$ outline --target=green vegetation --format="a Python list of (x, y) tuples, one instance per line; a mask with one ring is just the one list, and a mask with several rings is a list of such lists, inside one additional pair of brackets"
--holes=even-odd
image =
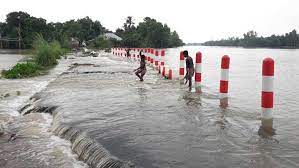
[(39, 36), (34, 43), (34, 47), (35, 57), (36, 64), (40, 65), (41, 66), (49, 66), (56, 65), (57, 63), (56, 56), (59, 51), (55, 51), (57, 50), (56, 46), (52, 45), (51, 45), (47, 42), (40, 36)]
[[(21, 48), (26, 49), (34, 47), (35, 35), (40, 33), (44, 38), (48, 42), (56, 40), (61, 44), (62, 48), (69, 48), (74, 47), (70, 40), (72, 37), (78, 40), (81, 45), (83, 41), (89, 42), (91, 47), (99, 48), (101, 49), (109, 47), (149, 47), (160, 48), (175, 47), (183, 45), (182, 41), (179, 37), (176, 31), (171, 31), (168, 26), (148, 17), (144, 18), (144, 21), (135, 26), (133, 18), (129, 16), (121, 29), (117, 29), (115, 33), (123, 39), (121, 42), (114, 39), (103, 39), (103, 33), (112, 32), (103, 27), (99, 21), (94, 21), (87, 17), (80, 19), (67, 21), (63, 23), (49, 23), (44, 19), (31, 16), (27, 13), (19, 11), (21, 12), (12, 12), (7, 15), (6, 22), (2, 23), (0, 21), (0, 36), (7, 38), (13, 38), (18, 39), (20, 33), (21, 41)], [(17, 42), (0, 42), (0, 48), (5, 48), (14, 49), (19, 47)]]
[(50, 43), (46, 42), (41, 35), (36, 35), (34, 44), (33, 45), (34, 47), (33, 52), (34, 56), (32, 62), (23, 63), (19, 63), (13, 67), (9, 70), (5, 71), (2, 71), (2, 76), (5, 78), (11, 79), (22, 78), (31, 77), (39, 75), (44, 71), (52, 67), (57, 64), (57, 59), (60, 59), (61, 56), (65, 55), (68, 50), (67, 49), (63, 49), (58, 41), (54, 41)]
[(114, 43), (114, 45), (130, 47), (142, 47), (165, 48), (182, 46), (183, 44), (182, 40), (179, 37), (176, 31), (171, 32), (170, 28), (165, 24), (164, 25), (154, 19), (148, 17), (144, 18), (143, 22), (140, 22), (136, 27), (131, 16), (130, 16), (128, 17), (127, 17), (126, 21), (123, 26), (123, 29), (118, 29), (116, 30), (116, 34), (122, 38), (123, 40), (117, 44)]
[(103, 49), (110, 48), (112, 47), (112, 43), (111, 40), (105, 39), (105, 38), (100, 36), (100, 37), (95, 38), (94, 40), (90, 42), (89, 47), (92, 48)]
[(243, 38), (233, 38), (225, 39), (217, 41), (208, 41), (204, 43), (203, 44), (203, 45), (210, 46), (237, 46), (249, 48), (258, 47), (279, 48), (299, 48), (299, 36), (295, 30), (280, 36), (274, 35), (273, 35), (269, 37), (258, 37), (257, 33), (253, 31), (250, 31), (245, 34), (243, 34)]
[[(179, 37), (176, 31), (171, 31), (167, 25), (159, 22), (154, 19), (147, 17), (135, 27), (132, 16), (127, 17), (122, 29), (117, 29), (115, 34), (121, 37), (124, 40), (118, 41), (116, 39), (104, 37), (104, 33), (111, 32), (104, 28), (99, 21), (94, 21), (87, 17), (80, 19), (67, 21), (63, 23), (49, 23), (44, 19), (31, 16), (27, 13), (19, 11), (21, 12), (12, 12), (7, 15), (4, 23), (0, 23), (0, 37), (18, 39), (20, 36), (21, 42), (20, 47), (23, 49), (31, 49), (33, 50), (32, 54), (34, 55), (33, 62), (21, 63), (18, 64), (8, 71), (3, 71), (2, 76), (6, 78), (21, 78), (34, 76), (39, 74), (43, 71), (57, 64), (57, 59), (58, 59), (72, 48), (77, 48), (79, 44), (84, 41), (88, 43), (90, 47), (95, 48), (108, 50), (112, 47), (145, 47), (162, 48), (175, 47), (183, 45), (182, 41)], [(0, 48), (14, 49), (19, 48), (18, 42), (0, 41)]]
[[(95, 38), (104, 33), (106, 30), (100, 23), (99, 21), (93, 21), (88, 17), (76, 20), (72, 20), (62, 23), (48, 23), (44, 18), (38, 18), (31, 16), (27, 13), (19, 11), (21, 12), (13, 12), (9, 13), (6, 17), (6, 22), (2, 23), (0, 21), (0, 36), (8, 38), (18, 38), (20, 32), (21, 38), (21, 48), (27, 49), (29, 48), (33, 48), (33, 42), (34, 44), (36, 34), (41, 34), (46, 41), (52, 41), (56, 40), (60, 43), (63, 48), (71, 48), (70, 38), (73, 37), (77, 38), (81, 42), (90, 40)], [(18, 48), (18, 44), (14, 42), (2, 42), (0, 47), (5, 48), (13, 49)]]
[(12, 69), (6, 71), (2, 71), (2, 75), (4, 78), (13, 79), (20, 78), (31, 77), (36, 76), (40, 74), (40, 70), (42, 70), (42, 67), (34, 63), (29, 63), (30, 62), (26, 63), (19, 63), (15, 65)]
[(61, 57), (62, 56), (66, 54), (68, 50), (64, 48), (65, 49), (63, 49), (58, 41), (54, 41), (50, 43), (49, 44), (51, 51), (52, 49), (53, 55), (54, 55), (56, 59), (60, 59)]

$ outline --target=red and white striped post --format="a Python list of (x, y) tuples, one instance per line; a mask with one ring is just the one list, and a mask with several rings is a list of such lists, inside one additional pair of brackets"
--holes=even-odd
[(150, 66), (151, 60), (151, 48), (149, 48), (148, 51), (148, 63)]
[(147, 63), (150, 64), (150, 49), (148, 47), (147, 52)]
[(166, 69), (164, 65), (162, 68), (162, 76), (165, 77), (166, 75)]
[(164, 66), (165, 64), (165, 50), (162, 50), (161, 53), (161, 66)]
[(202, 61), (202, 54), (201, 52), (197, 52), (196, 55), (195, 73), (195, 86), (196, 92), (201, 93), (201, 87), (202, 71), (202, 65), (201, 67)]
[(133, 53), (131, 54), (134, 61), (135, 59), (136, 61), (135, 49), (132, 49)]
[(161, 66), (159, 64), (157, 69), (159, 74), (161, 73)]
[(262, 115), (261, 113), (262, 126), (263, 130), (272, 135), (274, 134), (273, 127), (273, 114), (274, 94), (274, 60), (271, 58), (266, 58), (263, 60), (262, 71), (262, 86), (261, 99)]
[(181, 81), (182, 84), (184, 82), (183, 78), (184, 80), (184, 68), (185, 70), (184, 66), (185, 62), (183, 52), (182, 50), (180, 53), (180, 63), (179, 67), (180, 65), (179, 69), (180, 67), (179, 72), (179, 78)]
[(151, 52), (151, 65), (153, 68), (154, 64), (154, 49), (152, 47)]
[(154, 49), (151, 48), (150, 51), (150, 59), (151, 57), (150, 61), (150, 65), (153, 65), (154, 61), (153, 57)]
[(229, 71), (230, 57), (226, 55), (224, 55), (221, 60), (221, 71), (220, 88), (219, 87), (220, 95), (220, 106), (224, 108), (226, 108), (228, 105), (228, 95), (229, 77)]
[(145, 56), (145, 63), (147, 60), (147, 49), (145, 47), (143, 51), (145, 52), (143, 53)]
[(162, 71), (163, 73), (163, 68), (165, 64), (165, 50), (161, 50), (160, 59), (160, 61), (159, 70), (160, 68), (159, 73), (162, 73), (162, 77), (163, 75)]
[(158, 70), (159, 62), (159, 51), (157, 50), (155, 50), (155, 69)]
[(150, 65), (153, 66), (154, 64), (154, 49), (152, 47), (151, 52), (151, 56)]
[(135, 54), (134, 59), (137, 60), (138, 60), (138, 56), (140, 52), (139, 53), (140, 49), (138, 48), (135, 49), (134, 47), (134, 56)]
[(170, 80), (174, 79), (173, 78), (173, 74), (172, 69), (169, 69), (168, 78)]

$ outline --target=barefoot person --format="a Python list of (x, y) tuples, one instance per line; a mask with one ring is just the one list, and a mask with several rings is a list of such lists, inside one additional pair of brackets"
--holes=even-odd
[(139, 54), (141, 59), (140, 62), (140, 67), (134, 70), (134, 71), (137, 77), (138, 76), (141, 82), (142, 80), (143, 82), (143, 76), (145, 75), (146, 71), (145, 54), (144, 56), (142, 53), (142, 52), (141, 50)]
[(191, 92), (192, 86), (192, 78), (194, 74), (194, 66), (193, 59), (188, 55), (188, 51), (186, 50), (182, 52), (184, 53), (183, 54), (186, 60), (186, 74), (184, 78), (185, 79), (186, 79), (185, 85), (186, 83), (187, 85), (188, 80), (189, 82), (189, 89)]

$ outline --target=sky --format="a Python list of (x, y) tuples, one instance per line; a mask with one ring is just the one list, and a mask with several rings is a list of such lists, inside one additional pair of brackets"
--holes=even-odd
[(110, 30), (114, 31), (123, 25), (127, 16), (132, 16), (136, 24), (144, 19), (144, 17), (150, 17), (168, 25), (172, 30), (176, 30), (185, 43), (196, 42), (202, 42), (210, 40), (217, 40), (230, 37), (240, 37), (245, 33), (251, 30), (255, 31), (262, 36), (269, 36), (273, 34), (284, 34), (295, 29), (299, 31), (299, 0), (0, 0), (0, 21), (5, 21), (6, 16), (9, 12), (16, 11), (24, 11), (35, 17), (41, 17), (45, 19), (49, 22), (63, 22), (72, 19), (82, 18), (88, 16), (94, 20), (99, 20), (103, 26)]

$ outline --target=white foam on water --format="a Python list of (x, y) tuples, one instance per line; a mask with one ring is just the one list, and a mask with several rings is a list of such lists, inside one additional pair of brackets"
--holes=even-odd
[(50, 144), (49, 145), (49, 146), (58, 147), (65, 155), (66, 156), (71, 160), (74, 168), (88, 168), (88, 165), (81, 161), (77, 160), (77, 155), (72, 152), (71, 147), (71, 143), (68, 141), (60, 138), (54, 135), (52, 135), (51, 138), (52, 143)]
[(68, 141), (60, 138), (54, 135), (50, 132), (48, 130), (50, 129), (53, 118), (50, 114), (42, 113), (42, 116), (46, 122), (45, 123), (41, 123), (42, 128), (42, 132), (46, 132), (50, 134), (50, 143), (46, 146), (50, 149), (51, 149), (55, 147), (61, 149), (61, 150), (66, 157), (71, 160), (71, 164), (72, 163), (74, 168), (88, 168), (88, 165), (81, 161), (77, 160), (77, 155), (72, 152), (71, 147), (71, 143)]
[(15, 98), (6, 101), (7, 107), (5, 108), (7, 111), (9, 115), (14, 116), (18, 116), (20, 115), (18, 111), (19, 108), (32, 96), (36, 93), (39, 92), (45, 88), (47, 88), (46, 87), (50, 81), (46, 81), (38, 82), (36, 80), (36, 83), (34, 83), (31, 85), (29, 94), (17, 96)]
[[(40, 76), (32, 78), (26, 79), (21, 79), (17, 82), (21, 82), (21, 85), (29, 86), (21, 89), (21, 95), (19, 95), (11, 97), (11, 96), (6, 99), (1, 100), (0, 113), (4, 113), (11, 116), (20, 116), (18, 110), (25, 102), (29, 100), (30, 97), (46, 88), (49, 83), (55, 80), (57, 76), (67, 69), (69, 64), (66, 63), (66, 61), (59, 61), (63, 63), (57, 65), (54, 69), (50, 71), (48, 75)], [(55, 148), (60, 149), (63, 154), (63, 157), (67, 158), (67, 163), (71, 163), (73, 168), (89, 168), (86, 163), (76, 160), (77, 156), (71, 152), (71, 143), (68, 141), (60, 138), (54, 135), (49, 131), (53, 118), (50, 114), (43, 113), (42, 116), (45, 121), (44, 123), (38, 123), (41, 127), (41, 134), (48, 135), (50, 139), (49, 140), (50, 143), (46, 144), (47, 148), (51, 150)], [(45, 151), (46, 154), (50, 151)]]
[[(50, 71), (48, 75), (42, 76), (38, 76), (33, 78), (25, 79), (16, 79), (23, 84), (22, 85), (28, 86), (28, 88), (22, 90), (22, 92), (27, 92), (26, 94), (22, 94), (13, 98), (14, 99), (2, 100), (4, 105), (5, 104), (6, 104), (3, 109), (5, 109), (6, 113), (12, 116), (18, 116), (20, 115), (18, 111), (18, 110), (25, 102), (29, 100), (30, 97), (46, 88), (48, 84), (55, 80), (57, 76), (67, 69), (68, 67), (66, 61), (62, 60), (60, 60), (58, 65), (53, 69)], [(3, 79), (8, 81), (10, 81), (7, 79)]]

